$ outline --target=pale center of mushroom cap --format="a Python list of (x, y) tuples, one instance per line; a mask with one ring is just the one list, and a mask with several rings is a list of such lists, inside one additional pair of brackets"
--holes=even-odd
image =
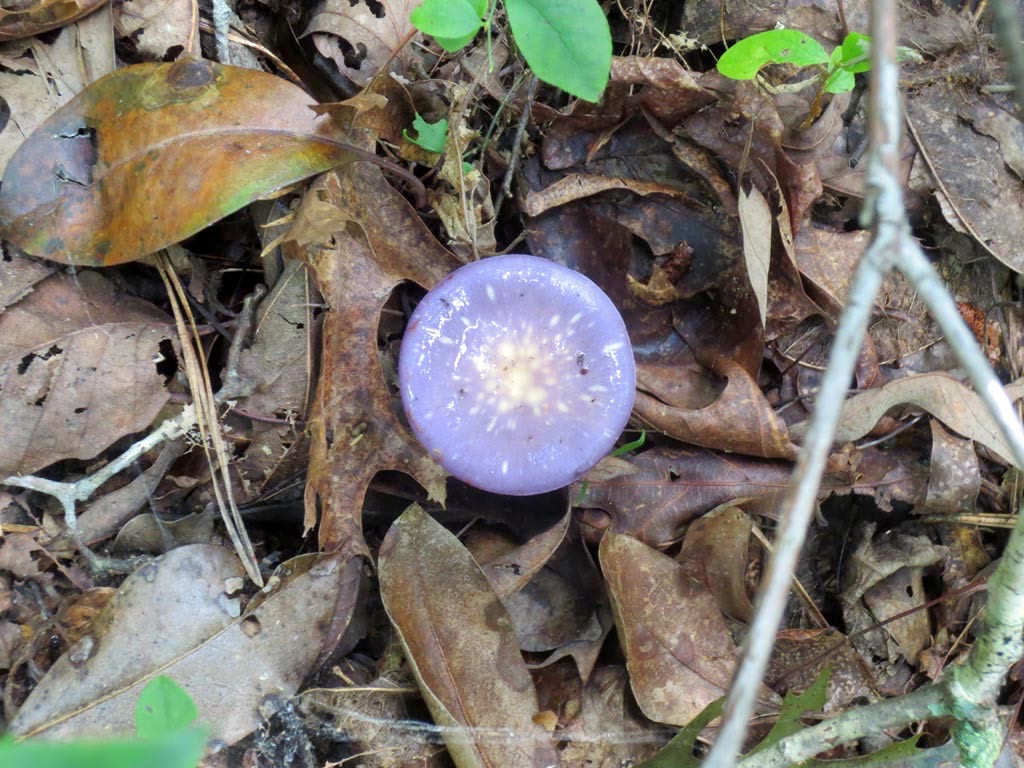
[(484, 407), (492, 414), (504, 414), (516, 409), (527, 408), (537, 417), (552, 408), (567, 413), (568, 408), (557, 395), (559, 375), (566, 373), (573, 359), (560, 343), (561, 337), (534, 337), (532, 328), (526, 327), (519, 334), (494, 340), (473, 357), (473, 362), (480, 377), (480, 387), (475, 394), (476, 405)]

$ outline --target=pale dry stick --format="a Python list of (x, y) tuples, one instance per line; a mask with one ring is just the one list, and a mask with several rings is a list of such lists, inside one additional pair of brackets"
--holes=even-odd
[(758, 594), (757, 608), (723, 711), (723, 723), (704, 768), (730, 768), (736, 763), (786, 604), (796, 565), (816, 503), (820, 484), (843, 403), (882, 280), (897, 255), (906, 225), (900, 185), (886, 184), (886, 178), (895, 178), (888, 169), (898, 167), (900, 113), (895, 64), (883, 65), (895, 61), (894, 15), (891, 0), (875, 0), (871, 7), (872, 34), (876, 36), (884, 18), (891, 28), (873, 38), (870, 101), (870, 153), (867, 161), (868, 209), (874, 213), (874, 238), (854, 273), (846, 306), (840, 320), (807, 435), (785, 497), (775, 551)]
[(34, 476), (11, 476), (0, 480), (0, 484), (44, 493), (57, 499), (62, 506), (67, 534), (94, 567), (99, 570), (110, 570), (113, 562), (101, 557), (92, 551), (78, 535), (76, 505), (89, 499), (103, 484), (135, 462), (142, 456), (163, 442), (180, 437), (195, 425), (195, 413), (192, 405), (187, 405), (176, 418), (166, 420), (154, 431), (134, 444), (118, 457), (93, 474), (72, 483), (60, 482)]
[[(930, 264), (910, 236), (898, 177), (901, 116), (896, 58), (895, 11), (893, 0), (874, 0), (871, 5), (870, 152), (868, 160), (866, 212), (874, 229), (873, 241), (857, 268), (816, 403), (814, 415), (785, 500), (775, 556), (771, 560), (759, 597), (758, 609), (725, 704), (722, 727), (704, 768), (728, 768), (735, 765), (784, 608), (798, 557), (809, 523), (846, 391), (867, 326), (873, 302), (885, 273), (895, 264), (900, 267), (928, 305), (967, 370), (974, 385), (999, 424), (1019, 465), (1024, 458), (1024, 432), (1006, 395)], [(967, 703), (956, 712), (964, 730), (957, 741), (961, 751), (975, 749), (981, 765), (993, 757), (991, 747), (998, 729), (983, 733), (991, 721), (993, 695), (1011, 663), (1019, 657), (1024, 616), (1024, 592), (1013, 588), (1024, 571), (1024, 532), (1015, 528), (1001, 563), (1000, 596), (995, 601), (998, 618), (986, 619), (984, 649), (950, 680), (949, 689)], [(947, 702), (946, 686), (938, 690), (925, 689), (917, 698)], [(906, 700), (899, 700), (880, 712), (905, 712)], [(809, 757), (825, 748), (820, 739), (809, 741)], [(944, 707), (926, 708), (931, 716)], [(786, 748), (784, 758), (795, 756)]]

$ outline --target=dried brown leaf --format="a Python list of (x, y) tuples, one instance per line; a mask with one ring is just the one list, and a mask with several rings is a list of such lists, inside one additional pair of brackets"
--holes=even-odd
[(382, 306), (400, 282), (408, 279), (429, 288), (460, 264), (439, 244), (404, 198), (387, 184), (377, 167), (359, 163), (320, 178), (307, 195), (306, 200), (333, 211), (337, 222), (351, 222), (335, 234), (333, 246), (309, 245), (303, 250), (330, 310), (323, 319), (323, 348), (322, 371), (314, 407), (307, 428), (311, 438), (311, 462), (306, 490), (307, 527), (315, 525), (318, 509), (324, 511), (319, 532), (321, 550), (332, 551), (345, 547), (355, 552), (366, 551), (361, 532), (361, 506), (369, 483), (379, 470), (398, 470), (414, 476), (435, 499), (443, 500), (445, 473), (400, 423), (378, 361), (377, 328)]
[[(738, 651), (712, 595), (695, 579), (688, 577), (682, 567), (670, 558), (631, 537), (608, 532), (600, 544), (600, 561), (607, 583), (620, 641), (626, 656), (632, 690), (644, 714), (652, 720), (684, 726), (708, 704), (726, 694)], [(762, 705), (776, 706), (779, 698), (764, 688), (759, 695)]]
[(164, 377), (158, 369), (162, 346), (175, 337), (168, 318), (147, 302), (119, 295), (107, 280), (95, 272), (81, 272), (77, 276), (55, 275), (37, 284), (34, 291), (0, 315), (0, 431), (5, 435), (0, 447), (0, 477), (15, 473), (30, 474), (62, 458), (92, 458), (120, 437), (146, 429), (169, 398)]
[[(879, 388), (857, 394), (846, 400), (843, 406), (835, 440), (840, 441), (856, 440), (869, 432), (888, 410), (899, 405), (911, 405), (924, 409), (940, 420), (949, 428), (988, 447), (1012, 463), (1012, 453), (995, 420), (978, 395), (956, 379), (944, 373), (929, 373), (894, 380)], [(795, 435), (802, 435), (807, 427), (805, 423), (790, 428)]]
[(721, 611), (729, 617), (748, 623), (753, 618), (753, 608), (747, 590), (746, 576), (748, 561), (748, 548), (752, 527), (752, 519), (734, 502), (729, 502), (698, 518), (688, 528), (677, 560), (689, 574), (699, 579), (714, 597)]
[(414, 504), (394, 523), (382, 544), (378, 563), (382, 601), (396, 629), (435, 722), (441, 727), (450, 753), (458, 768), (519, 766), (540, 768), (560, 763), (545, 731), (533, 720), (539, 711), (536, 690), (516, 642), (510, 618), (471, 555), (453, 535)]
[[(414, 47), (405, 43), (420, 41), (422, 37), (411, 24), (410, 15), (419, 0), (381, 0), (375, 3), (364, 0), (324, 0), (312, 15), (303, 35), (312, 35), (314, 43), (321, 54), (329, 59), (333, 59), (340, 72), (362, 87), (389, 62), (408, 65)], [(350, 65), (351, 59), (345, 52), (339, 41), (344, 42), (355, 53), (353, 57), (357, 63)]]
[(638, 391), (634, 408), (634, 415), (651, 427), (684, 442), (705, 447), (765, 458), (796, 458), (797, 447), (791, 442), (785, 422), (776, 415), (753, 378), (740, 365), (728, 360), (722, 360), (720, 372), (727, 377), (727, 384), (712, 404), (699, 409), (686, 409), (661, 401), (642, 391)]
[(243, 572), (232, 551), (211, 545), (192, 545), (173, 550), (131, 575), (94, 623), (92, 632), (56, 661), (31, 694), (10, 725), (14, 734), (61, 739), (134, 733), (134, 709), (142, 687), (157, 674), (168, 674), (189, 693), (217, 738), (232, 744), (261, 723), (260, 707), (267, 695), (292, 696), (331, 637), (332, 624), (347, 624), (362, 567), (359, 560), (343, 561), (336, 557), (304, 556), (283, 565), (276, 590), (261, 594), (240, 617), (238, 601), (226, 592), (226, 580), (239, 578)]

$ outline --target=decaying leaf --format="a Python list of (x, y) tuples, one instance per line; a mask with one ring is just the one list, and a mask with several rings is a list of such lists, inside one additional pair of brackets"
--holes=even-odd
[[(631, 537), (608, 532), (600, 544), (600, 558), (614, 612), (617, 631), (626, 656), (632, 689), (644, 714), (657, 722), (685, 725), (713, 701), (724, 695), (731, 680), (737, 649), (713, 597), (696, 579), (690, 578), (678, 563)], [(765, 688), (759, 697), (763, 706), (776, 706), (779, 698)]]
[(29, 474), (63, 458), (92, 458), (120, 437), (146, 429), (169, 398), (160, 362), (173, 352), (174, 331), (168, 317), (145, 301), (118, 295), (112, 284), (96, 272), (80, 272), (76, 276), (54, 275), (36, 284), (32, 292), (0, 314), (0, 431), (5, 437), (0, 443), (0, 477), (18, 473)]
[(353, 156), (329, 118), (317, 116), (309, 107), (312, 99), (296, 86), (266, 73), (189, 58), (169, 64), (137, 64), (117, 71), (96, 82), (55, 113), (22, 144), (8, 163), (0, 190), (0, 233), (30, 254), (79, 265), (109, 265), (137, 259), (191, 235), (212, 222), (277, 189), (338, 164)]
[(677, 561), (685, 567), (687, 573), (699, 579), (715, 599), (721, 611), (726, 615), (747, 623), (753, 618), (754, 610), (748, 594), (746, 576), (748, 561), (748, 548), (752, 530), (752, 520), (741, 507), (742, 500), (733, 500), (714, 509), (694, 521), (688, 528)]
[[(422, 37), (410, 22), (411, 11), (419, 3), (415, 0), (384, 0), (378, 3), (365, 0), (323, 0), (312, 15), (303, 35), (312, 35), (314, 43), (323, 56), (334, 60), (340, 72), (360, 86), (364, 85), (390, 61), (407, 62), (413, 47), (403, 44), (413, 40), (420, 41)], [(344, 45), (355, 52), (347, 56)]]
[(729, 361), (722, 361), (722, 367), (727, 377), (727, 384), (713, 403), (700, 409), (690, 410), (661, 401), (639, 390), (633, 412), (643, 422), (680, 440), (691, 444), (765, 458), (795, 458), (797, 448), (790, 440), (786, 425), (767, 402), (756, 381), (738, 365)]
[(383, 603), (397, 631), (435, 723), (440, 726), (451, 756), (459, 768), (475, 766), (518, 766), (540, 768), (559, 765), (558, 757), (543, 728), (534, 721), (539, 709), (533, 681), (518, 648), (510, 618), (476, 562), (456, 538), (414, 504), (394, 523), (381, 547), (378, 565)]
[(231, 551), (211, 544), (180, 547), (144, 566), (121, 585), (117, 595), (95, 621), (92, 631), (52, 665), (10, 724), (13, 734), (59, 739), (134, 733), (134, 710), (140, 690), (157, 674), (169, 675), (189, 693), (216, 737), (230, 744), (252, 731), (261, 721), (260, 706), (269, 695), (292, 696), (324, 648), (348, 622), (362, 566), (358, 560), (342, 561), (338, 557), (304, 556), (287, 563), (280, 571), (281, 580), (274, 591), (261, 595), (242, 616), (238, 599), (230, 594), (226, 583), (241, 577), (242, 569)]
[[(312, 265), (321, 292), (331, 308), (324, 318), (322, 374), (308, 428), (311, 438), (311, 463), (306, 490), (307, 527), (315, 525), (318, 508), (323, 512), (319, 532), (321, 549), (329, 552), (345, 546), (362, 553), (361, 512), (363, 498), (373, 476), (381, 470), (400, 470), (417, 478), (435, 498), (443, 499), (445, 473), (399, 422), (378, 360), (377, 329), (381, 308), (399, 282), (409, 279), (429, 288), (459, 264), (455, 258), (438, 243), (408, 203), (386, 182), (378, 169), (361, 162), (322, 177), (307, 195), (304, 207), (314, 206), (316, 218), (325, 210), (331, 211), (338, 228), (332, 244), (306, 240), (287, 244)], [(295, 236), (310, 231), (301, 210)]]
[(742, 241), (744, 257), (750, 282), (757, 300), (762, 328), (766, 326), (768, 302), (768, 283), (773, 226), (771, 211), (764, 196), (752, 183), (748, 189), (741, 189), (738, 198), (738, 215), (742, 231)]
[(0, 41), (10, 40), (33, 36), (63, 26), (87, 15), (105, 4), (105, 0), (31, 0), (27, 2), (15, 2), (13, 9), (0, 9)]
[[(1012, 453), (995, 420), (978, 395), (953, 377), (943, 373), (930, 373), (893, 380), (879, 388), (856, 394), (844, 402), (835, 439), (839, 441), (855, 440), (868, 433), (888, 410), (898, 405), (912, 405), (926, 410), (956, 432), (986, 446), (1012, 463)], [(791, 428), (797, 435), (803, 434), (807, 423)], [(1020, 387), (1014, 387), (1012, 397), (1020, 397)]]

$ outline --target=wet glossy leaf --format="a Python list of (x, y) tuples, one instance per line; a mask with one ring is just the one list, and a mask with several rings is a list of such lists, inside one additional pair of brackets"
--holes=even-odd
[(97, 81), (50, 117), (14, 154), (4, 174), (0, 197), (0, 234), (29, 253), (62, 262), (89, 265), (109, 265), (137, 259), (184, 238), (258, 198), (347, 160), (350, 150), (327, 117), (319, 117), (309, 108), (313, 99), (295, 85), (265, 73), (193, 59), (183, 59), (171, 64), (143, 64), (127, 67)]

